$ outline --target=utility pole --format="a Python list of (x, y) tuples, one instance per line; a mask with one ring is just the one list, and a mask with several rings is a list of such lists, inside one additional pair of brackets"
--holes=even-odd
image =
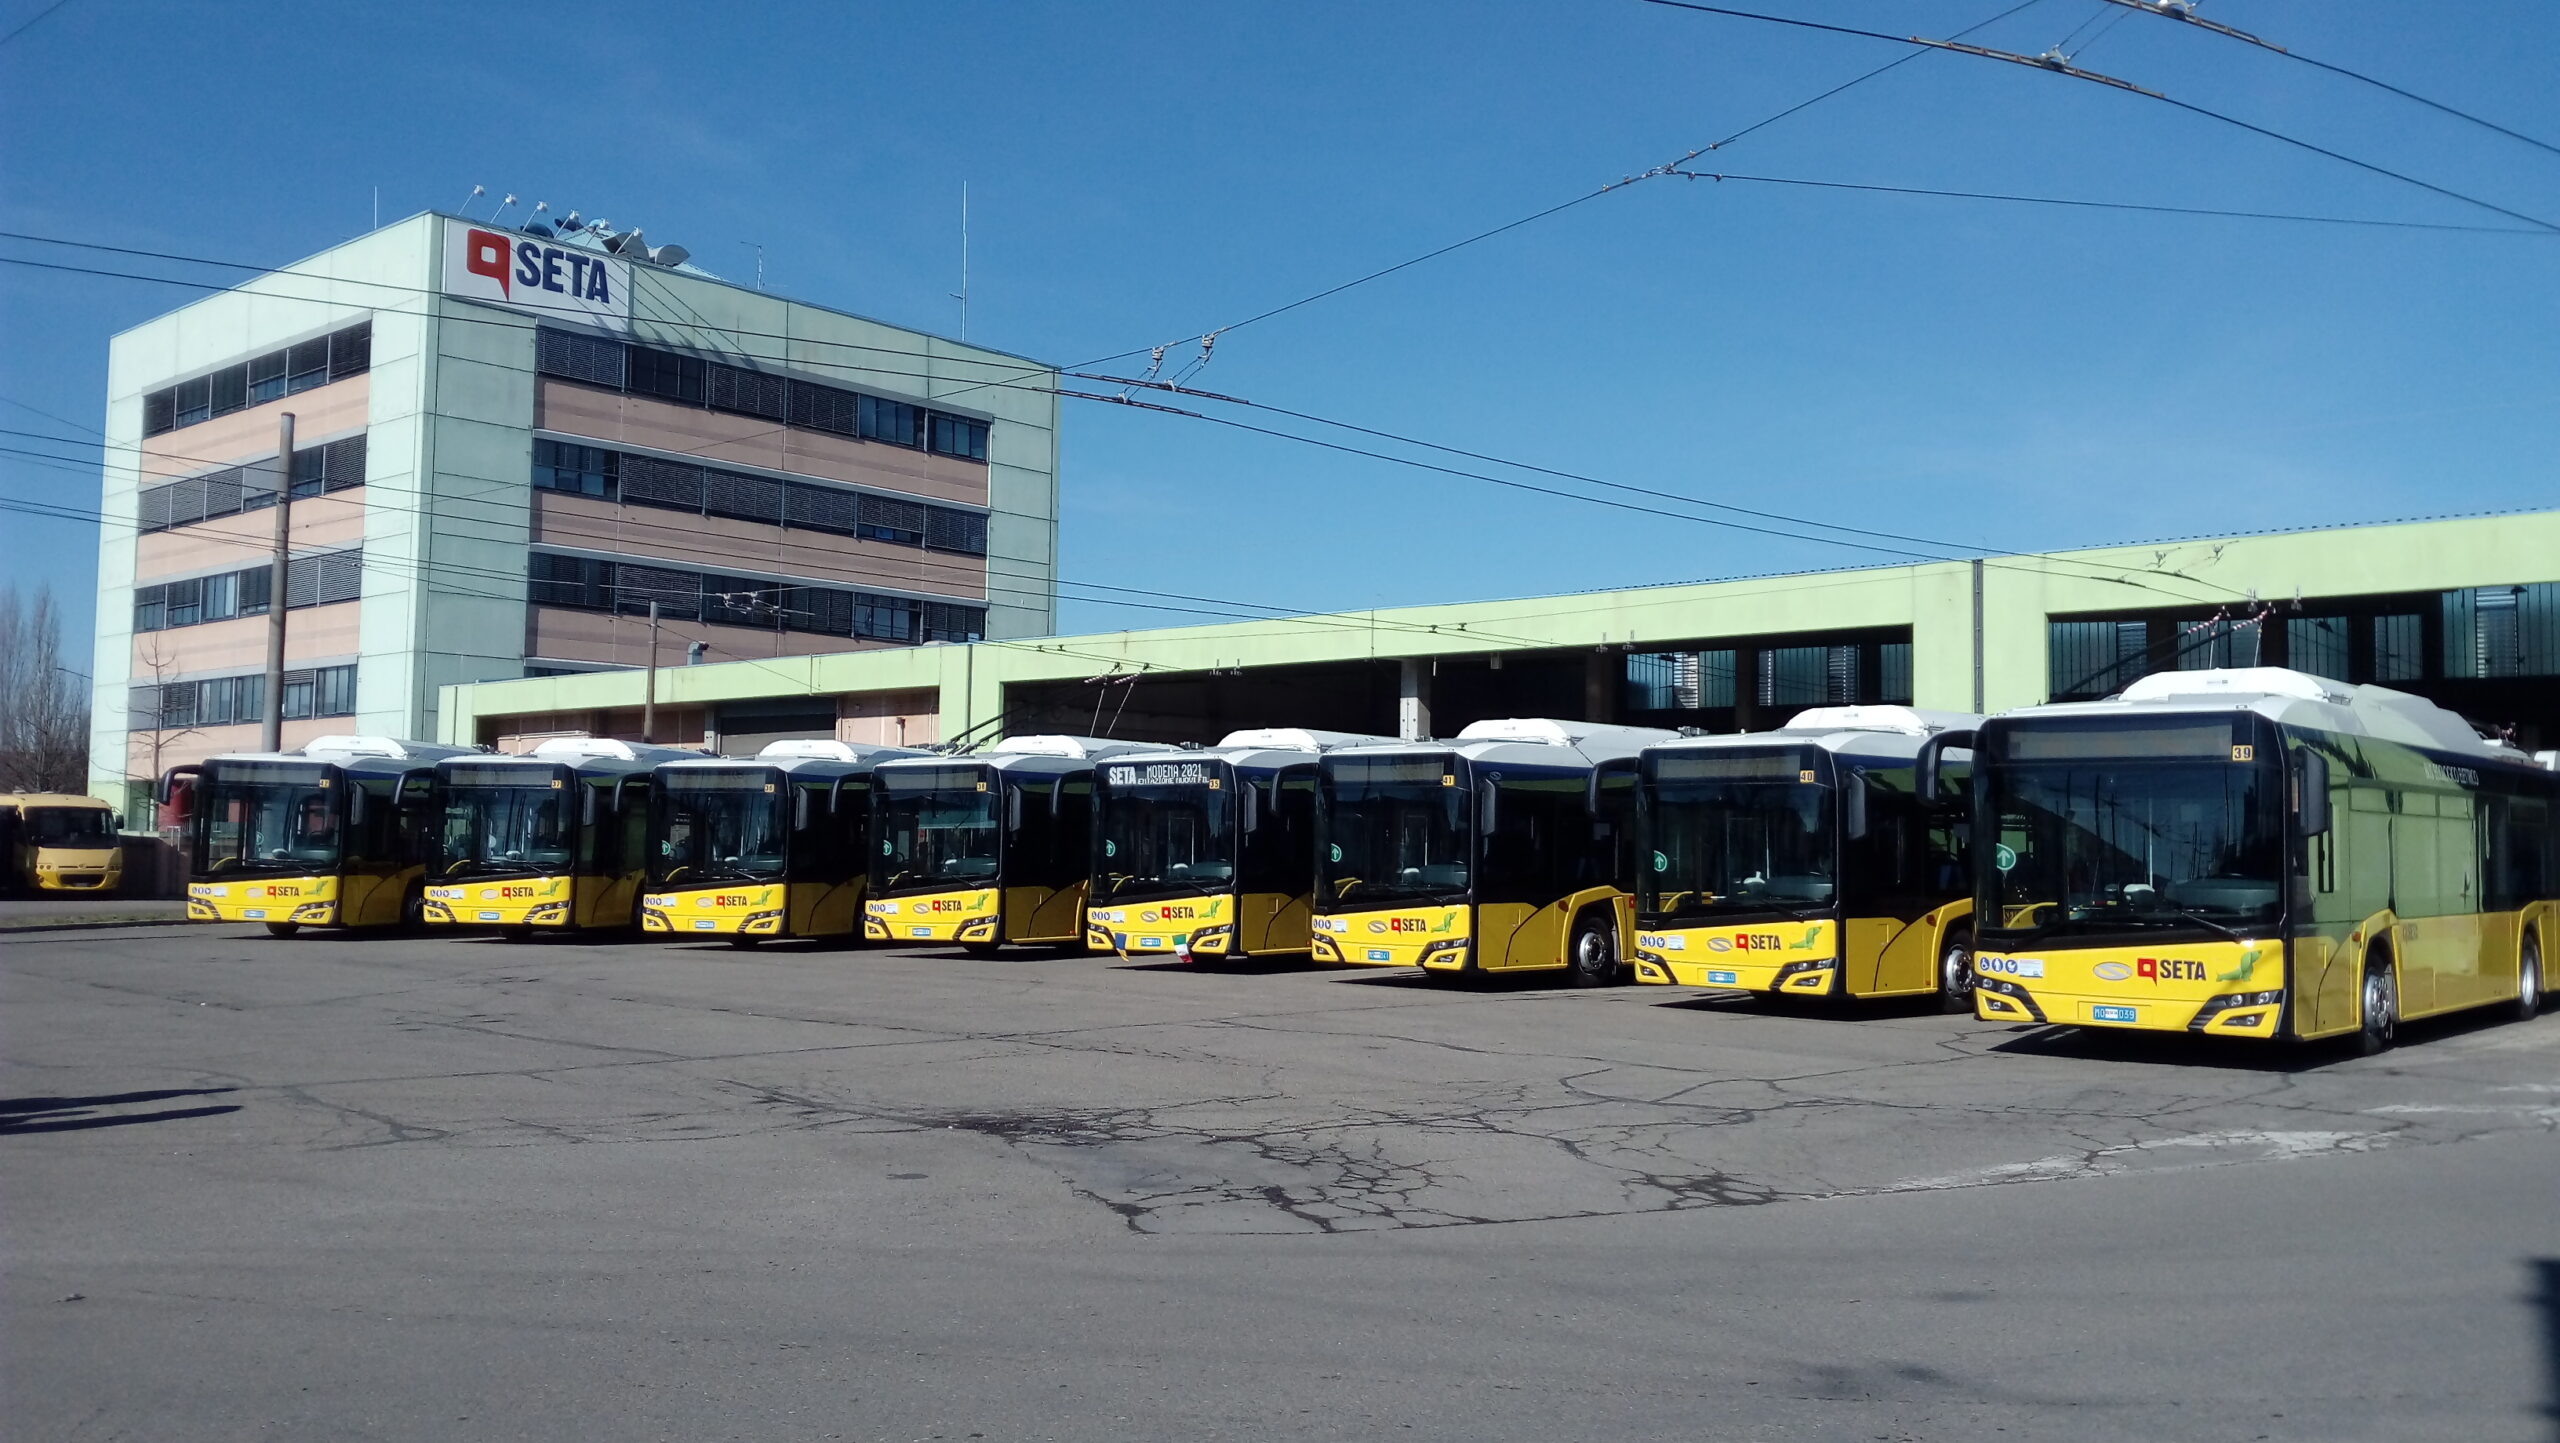
[(270, 752), (282, 751), (281, 731), (286, 645), (287, 584), (290, 552), (290, 514), (293, 480), (292, 469), (295, 435), (295, 415), (285, 412), (278, 417), (275, 500), (268, 619), (268, 639), (261, 727), (261, 749)]
[(648, 605), (649, 635), (642, 726), (642, 744), (654, 743), (654, 719), (656, 704), (656, 675), (660, 634), (661, 602), (654, 600)]
[(1985, 710), (1985, 562), (1981, 557), (1971, 560), (1972, 686), (1972, 712), (1979, 715)]

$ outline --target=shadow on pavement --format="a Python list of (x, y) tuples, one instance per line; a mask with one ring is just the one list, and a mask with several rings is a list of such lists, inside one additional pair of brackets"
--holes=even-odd
[(2534, 1283), (2531, 1299), (2540, 1312), (2545, 1383), (2545, 1400), (2541, 1410), (2550, 1423), (2550, 1434), (2555, 1443), (2560, 1443), (2560, 1258), (2539, 1258), (2528, 1262)]
[(220, 1096), (234, 1091), (230, 1088), (155, 1090), (89, 1097), (31, 1097), (0, 1100), (0, 1136), (91, 1129), (223, 1114), (242, 1110), (238, 1104), (221, 1104), (139, 1113), (101, 1112), (97, 1110), (181, 1098)]

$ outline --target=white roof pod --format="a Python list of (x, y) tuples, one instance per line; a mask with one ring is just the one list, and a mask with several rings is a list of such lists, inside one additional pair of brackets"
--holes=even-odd
[(856, 764), (923, 755), (915, 749), (875, 744), (860, 744), (831, 739), (785, 739), (768, 743), (753, 760), (764, 762), (785, 762), (799, 760), (820, 760)]
[(1945, 731), (1965, 729), (1979, 725), (1983, 718), (1972, 714), (1920, 709), (1898, 705), (1848, 705), (1813, 708), (1801, 712), (1777, 731), (1785, 733), (1825, 733), (1845, 731), (1871, 731), (1926, 737)]
[(479, 754), (478, 748), (431, 744), (374, 735), (331, 734), (312, 738), (299, 751), (305, 757), (374, 757), (395, 760), (434, 760)]
[(2351, 685), (2283, 668), (2258, 667), (2155, 673), (2139, 679), (2110, 701), (2064, 705), (2084, 715), (2147, 706), (2173, 710), (2181, 705), (2255, 710), (2274, 719), (2438, 749), (2522, 759), (2522, 753), (2507, 744), (2484, 739), (2457, 714), (2417, 696), (2374, 685)]
[(1163, 749), (1157, 744), (1064, 735), (1028, 735), (1006, 738), (980, 752), (981, 756), (1033, 756), (1080, 760), (1091, 760), (1131, 752)]
[(590, 760), (614, 760), (647, 764), (698, 758), (704, 754), (689, 749), (593, 737), (555, 737), (541, 741), (527, 756), (533, 759), (569, 763)]
[(1477, 721), (1460, 730), (1457, 742), (1495, 741), (1578, 749), (1623, 750), (1630, 753), (1677, 735), (1664, 730), (1549, 718), (1514, 718)]
[(1389, 737), (1295, 728), (1259, 728), (1231, 731), (1215, 745), (1220, 749), (1297, 751), (1319, 753), (1344, 747), (1392, 744), (1397, 739)]

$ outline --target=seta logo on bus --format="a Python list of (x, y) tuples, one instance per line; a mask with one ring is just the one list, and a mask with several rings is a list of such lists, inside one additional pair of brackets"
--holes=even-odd
[(517, 234), (456, 221), (448, 223), (445, 290), (450, 295), (544, 313), (620, 331), (628, 329), (630, 268), (628, 261)]

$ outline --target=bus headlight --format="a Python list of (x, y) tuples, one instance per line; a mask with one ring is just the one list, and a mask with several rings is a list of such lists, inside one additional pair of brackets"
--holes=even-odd
[(641, 926), (643, 931), (652, 932), (666, 932), (674, 930), (665, 911), (661, 908), (644, 904), (641, 914)]
[(2040, 1023), (2048, 1021), (2040, 1006), (2023, 986), (2009, 979), (1976, 974), (1975, 983), (1982, 1016), (1989, 1017), (1995, 1015), (2017, 1016), (2022, 1015)]
[(294, 909), (289, 920), (295, 923), (326, 924), (334, 919), (335, 904), (332, 900), (300, 904)]
[(422, 902), (421, 913), (423, 920), (429, 923), (450, 924), (456, 920), (448, 906), (443, 902), (431, 898)]
[(1190, 936), (1190, 949), (1198, 951), (1224, 952), (1230, 949), (1233, 938), (1233, 924), (1222, 924), (1197, 930)]
[(528, 925), (565, 925), (568, 917), (568, 902), (552, 902), (535, 907), (527, 913), (525, 920)]
[(866, 916), (864, 926), (864, 933), (867, 940), (885, 941), (890, 939), (890, 931), (886, 923), (876, 916)]
[(1342, 960), (1339, 951), (1331, 937), (1320, 932), (1311, 935), (1311, 960), (1321, 962), (1338, 962)]
[(1471, 939), (1460, 938), (1440, 941), (1429, 944), (1418, 957), (1418, 965), (1428, 968), (1464, 968)]
[(778, 933), (784, 916), (784, 910), (774, 909), (751, 914), (743, 920), (739, 929), (741, 933)]
[(962, 942), (994, 941), (996, 933), (998, 919), (990, 917), (971, 921), (960, 928), (955, 939)]
[(1782, 967), (1775, 978), (1774, 988), (1809, 993), (1824, 993), (1832, 990), (1838, 974), (1838, 959), (1831, 958), (1791, 962)]
[(2261, 1012), (2246, 1009), (2266, 1009), (2280, 1006), (2286, 995), (2281, 989), (2240, 994), (2226, 994), (2209, 998), (2199, 1009), (2188, 1025), (2188, 1030), (2200, 1032), (2216, 1025), (2233, 1028), (2254, 1028), (2267, 1020)]

